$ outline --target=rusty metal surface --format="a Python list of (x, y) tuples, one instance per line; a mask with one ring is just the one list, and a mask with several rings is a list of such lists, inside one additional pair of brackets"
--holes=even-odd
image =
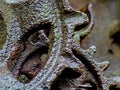
[(89, 4), (80, 11), (75, 10), (69, 5), (68, 0), (11, 0), (6, 0), (4, 1), (0, 1), (0, 5), (1, 15), (3, 18), (4, 22), (6, 29), (7, 34), (6, 39), (3, 46), (1, 44), (0, 57), (0, 89), (11, 90), (108, 90), (119, 84), (111, 78), (107, 78), (104, 76), (104, 72), (107, 68), (109, 66), (109, 62), (106, 61), (99, 63), (93, 58), (93, 56), (96, 50), (95, 46), (92, 46), (87, 49), (82, 49), (81, 44), (86, 37), (91, 31), (94, 21), (94, 15), (91, 4)]

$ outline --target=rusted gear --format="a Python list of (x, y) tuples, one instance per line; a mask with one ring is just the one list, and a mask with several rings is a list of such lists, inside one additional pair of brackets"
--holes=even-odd
[(8, 11), (6, 14), (6, 9), (2, 8), (3, 15), (6, 22), (8, 35), (6, 41), (5, 46), (1, 49), (0, 54), (1, 61), (0, 65), (1, 73), (0, 84), (2, 89), (13, 90), (19, 89), (20, 90), (26, 89), (27, 90), (91, 90), (110, 90), (108, 89), (116, 83), (104, 77), (104, 70), (108, 67), (109, 63), (106, 61), (101, 63), (97, 63), (93, 58), (93, 55), (95, 51), (95, 46), (91, 47), (87, 50), (82, 49), (80, 45), (80, 39), (82, 39), (91, 32), (91, 28), (93, 27), (94, 15), (92, 9), (92, 5), (90, 4), (85, 8), (81, 11), (76, 11), (72, 8), (70, 6), (67, 0), (24, 0), (26, 1), (20, 0), (16, 1), (14, 0), (10, 1), (10, 0), (1, 1), (1, 5), (8, 9)]

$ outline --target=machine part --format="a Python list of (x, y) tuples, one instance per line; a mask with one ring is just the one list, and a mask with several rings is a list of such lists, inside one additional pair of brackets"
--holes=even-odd
[(95, 46), (91, 46), (90, 48), (86, 50), (82, 49), (80, 45), (80, 41), (91, 32), (93, 26), (94, 20), (94, 15), (91, 4), (87, 5), (83, 10), (79, 11), (74, 10), (69, 4), (67, 0), (24, 0), (26, 1), (20, 0), (8, 0), (4, 1), (0, 1), (0, 7), (2, 12), (3, 12), (2, 16), (5, 22), (7, 30), (7, 34), (6, 43), (0, 51), (0, 89), (11, 90), (108, 90), (112, 87), (114, 87), (117, 83), (112, 80), (105, 77), (104, 74), (104, 70), (106, 70), (110, 62), (104, 61), (106, 62), (99, 63), (94, 60), (93, 55), (96, 50)]

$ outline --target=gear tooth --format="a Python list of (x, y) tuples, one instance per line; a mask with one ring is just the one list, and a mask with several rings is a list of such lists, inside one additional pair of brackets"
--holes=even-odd
[(101, 63), (98, 65), (98, 69), (99, 67), (101, 71), (105, 71), (109, 66), (110, 63), (107, 61), (105, 61)]

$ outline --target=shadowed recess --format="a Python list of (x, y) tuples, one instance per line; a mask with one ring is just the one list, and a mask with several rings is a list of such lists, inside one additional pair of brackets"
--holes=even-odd
[(72, 84), (76, 82), (73, 81), (73, 79), (75, 79), (81, 76), (82, 75), (78, 72), (70, 68), (65, 68), (67, 69), (64, 69), (60, 75), (55, 79), (52, 85), (50, 90), (63, 90), (65, 88), (69, 88), (67, 89), (65, 90), (68, 90)]
[(47, 58), (43, 57), (45, 58), (42, 58), (42, 55), (44, 55), (48, 53), (48, 47), (44, 47), (46, 46), (42, 47), (35, 51), (30, 54), (26, 59), (24, 63), (23, 63), (19, 72), (18, 80), (24, 83), (27, 83), (31, 81), (38, 73), (39, 71), (40, 73), (40, 70), (44, 67), (46, 60), (42, 60)]
[(94, 77), (97, 83), (95, 84), (97, 84), (99, 89), (102, 90), (102, 83), (99, 77), (100, 77), (95, 70), (94, 66), (92, 66), (88, 60), (83, 56), (78, 54), (75, 50), (72, 50), (72, 51), (75, 56), (76, 57), (80, 60), (91, 73)]

